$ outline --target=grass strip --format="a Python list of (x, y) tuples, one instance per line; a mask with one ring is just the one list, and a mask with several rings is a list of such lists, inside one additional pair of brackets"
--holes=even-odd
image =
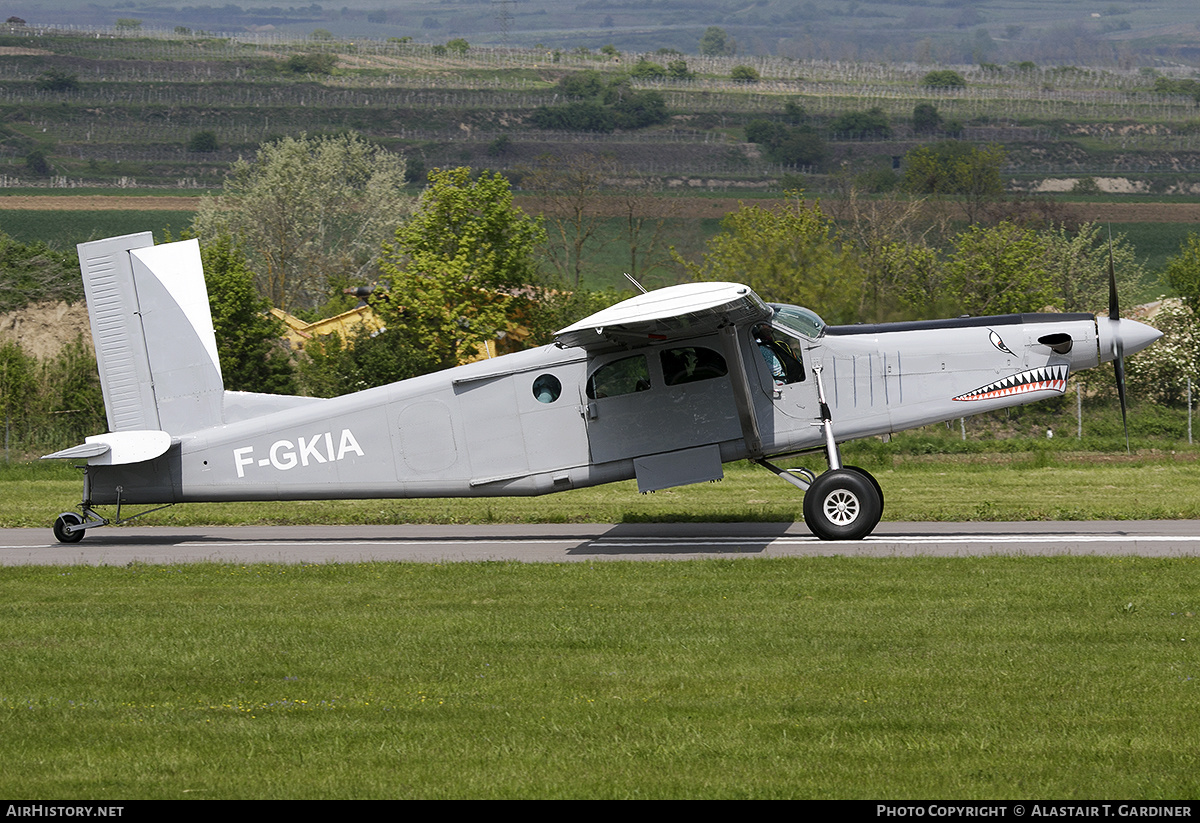
[[(1044, 451), (925, 456), (887, 455), (881, 460), (866, 452), (850, 453), (845, 462), (864, 466), (878, 478), (885, 495), (885, 521), (963, 521), (1141, 519), (1200, 519), (1200, 464), (1194, 451), (1162, 452), (1134, 456)], [(632, 481), (529, 498), (497, 498), (184, 504), (136, 520), (139, 525), (189, 526), (255, 524), (259, 525), (453, 523), (794, 522), (802, 519), (802, 493), (761, 468), (745, 463), (727, 464), (724, 480), (640, 495)], [(0, 527), (49, 527), (58, 513), (77, 507), (82, 487), (81, 473), (69, 467), (34, 463), (0, 467)], [(824, 468), (820, 456), (802, 460), (817, 472)], [(122, 512), (127, 517), (137, 506)]]
[(1200, 562), (1193, 558), (1014, 557), (873, 559), (834, 557), (567, 564), (208, 565), (0, 569), (0, 760), (0, 795), (15, 799), (467, 797), (909, 798), (1182, 798), (1199, 794), (1196, 625)]

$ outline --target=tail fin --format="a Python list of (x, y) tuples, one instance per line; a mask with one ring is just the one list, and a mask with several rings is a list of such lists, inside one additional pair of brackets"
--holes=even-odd
[(110, 432), (158, 430), (181, 434), (222, 423), (223, 383), (197, 240), (154, 245), (152, 233), (146, 232), (80, 244), (78, 250)]

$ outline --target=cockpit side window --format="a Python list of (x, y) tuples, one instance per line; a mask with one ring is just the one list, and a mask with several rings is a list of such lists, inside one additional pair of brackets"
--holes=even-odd
[(663, 350), (660, 355), (664, 381), (667, 386), (673, 386), (725, 376), (728, 372), (726, 361), (718, 352), (704, 347), (690, 346)]
[(800, 382), (805, 380), (805, 371), (801, 357), (801, 345), (798, 339), (788, 334), (786, 330), (774, 328), (764, 322), (755, 326), (752, 331), (756, 344), (763, 359), (771, 372), (774, 382), (778, 385)]
[(606, 363), (593, 372), (587, 383), (586, 394), (591, 399), (610, 397), (649, 390), (651, 384), (645, 355), (639, 354)]

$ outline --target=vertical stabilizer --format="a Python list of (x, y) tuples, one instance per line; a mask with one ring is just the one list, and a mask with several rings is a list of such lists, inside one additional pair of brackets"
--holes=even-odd
[(81, 244), (78, 248), (110, 431), (161, 430), (179, 434), (221, 424), (223, 386), (197, 240), (153, 246), (152, 233), (143, 233)]

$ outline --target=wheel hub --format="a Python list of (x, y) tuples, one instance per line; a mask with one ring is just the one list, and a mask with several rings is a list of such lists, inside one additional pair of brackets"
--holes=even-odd
[(846, 490), (840, 489), (832, 492), (825, 498), (824, 505), (825, 514), (830, 522), (840, 525), (846, 525), (851, 523), (859, 516), (860, 508), (857, 496)]

